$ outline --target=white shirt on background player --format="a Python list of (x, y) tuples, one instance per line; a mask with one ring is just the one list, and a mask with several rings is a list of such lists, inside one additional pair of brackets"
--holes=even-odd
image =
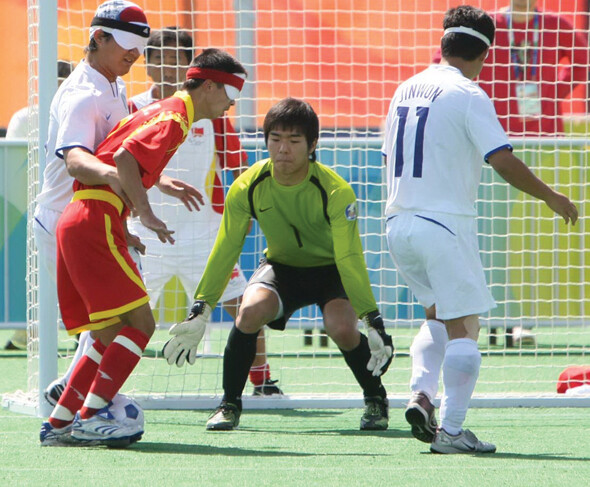
[[(36, 217), (40, 206), (61, 213), (73, 196), (73, 179), (68, 173), (63, 157), (63, 150), (80, 146), (92, 153), (119, 121), (128, 115), (125, 85), (122, 79), (118, 77), (112, 84), (101, 74), (82, 60), (57, 91), (51, 103), (48, 141), (45, 146), (47, 159), (41, 192), (37, 198)], [(45, 228), (53, 234), (54, 228)]]
[[(498, 120), (491, 100), (475, 83), (464, 76), (459, 69), (446, 65), (433, 65), (399, 86), (391, 103), (386, 121), (385, 137), (382, 152), (387, 158), (387, 180), (389, 192), (386, 208), (386, 217), (404, 210), (421, 210), (447, 213), (466, 216), (476, 216), (475, 202), (482, 171), (482, 162), (495, 152), (504, 148), (511, 148), (508, 138)], [(401, 130), (406, 134), (403, 143), (403, 161), (396, 159), (396, 140)], [(394, 177), (396, 169), (403, 163), (401, 177)]]
[(5, 137), (7, 140), (12, 139), (26, 139), (28, 136), (28, 126), (29, 110), (33, 116), (36, 116), (38, 108), (35, 104), (35, 106), (22, 108), (13, 114), (7, 127), (7, 131)]

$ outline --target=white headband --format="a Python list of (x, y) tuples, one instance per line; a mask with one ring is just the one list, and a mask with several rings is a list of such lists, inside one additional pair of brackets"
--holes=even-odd
[(465, 34), (470, 35), (479, 39), (486, 44), (486, 46), (490, 47), (491, 43), (489, 39), (483, 34), (471, 28), (464, 26), (459, 26), (457, 27), (452, 27), (445, 29), (443, 37), (450, 33), (461, 33)]

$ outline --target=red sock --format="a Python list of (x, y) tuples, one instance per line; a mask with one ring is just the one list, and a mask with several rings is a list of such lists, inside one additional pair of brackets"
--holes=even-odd
[(85, 398), (91, 386), (106, 348), (99, 340), (96, 340), (90, 348), (79, 360), (74, 369), (66, 387), (49, 419), (50, 424), (56, 428), (61, 428), (71, 423), (75, 414), (82, 406)]
[(259, 386), (264, 384), (265, 380), (270, 379), (271, 375), (270, 374), (270, 367), (268, 363), (258, 366), (254, 366), (250, 368), (249, 375), (250, 380), (254, 386)]
[(109, 403), (117, 393), (134, 369), (149, 341), (150, 337), (138, 329), (126, 325), (120, 332), (110, 345), (106, 349), (99, 367), (96, 373), (83, 407), (79, 410), (81, 419), (87, 419), (94, 415), (102, 406), (103, 402)]

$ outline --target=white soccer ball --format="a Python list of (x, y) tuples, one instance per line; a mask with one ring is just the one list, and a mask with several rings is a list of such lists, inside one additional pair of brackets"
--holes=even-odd
[(115, 419), (122, 424), (132, 425), (143, 431), (144, 423), (144, 412), (137, 402), (131, 398), (121, 394), (117, 394), (113, 399), (111, 404), (108, 409)]

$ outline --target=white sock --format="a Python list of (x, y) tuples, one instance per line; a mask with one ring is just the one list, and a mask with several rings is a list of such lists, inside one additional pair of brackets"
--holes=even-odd
[(63, 378), (63, 382), (67, 383), (77, 363), (80, 359), (88, 350), (93, 344), (94, 340), (91, 336), (91, 331), (85, 331), (80, 334), (77, 350), (76, 350), (71, 362)]
[(481, 355), (478, 349), (476, 341), (468, 338), (450, 340), (447, 344), (443, 367), (443, 378), (444, 392), (440, 408), (441, 426), (448, 434), (455, 435), (461, 431), (469, 404), (479, 373), (481, 362)]
[(412, 392), (425, 392), (431, 401), (435, 398), (438, 391), (440, 373), (445, 353), (445, 347), (448, 341), (448, 335), (444, 324), (435, 320), (428, 320), (423, 323), (410, 348), (410, 354), (412, 358), (412, 376), (410, 384)]

